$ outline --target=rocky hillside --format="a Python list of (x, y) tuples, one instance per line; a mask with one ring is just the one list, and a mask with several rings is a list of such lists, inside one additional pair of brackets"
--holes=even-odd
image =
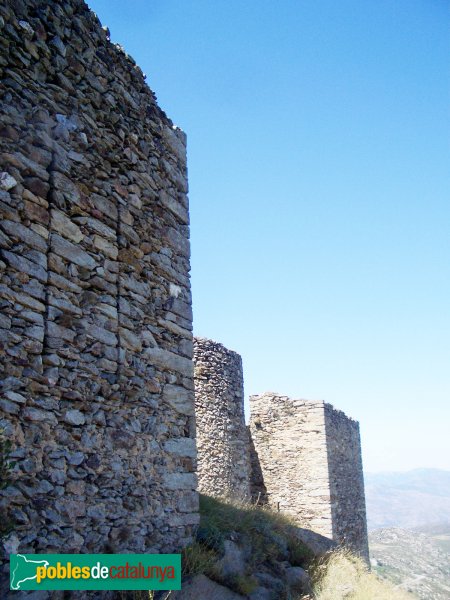
[(365, 473), (365, 483), (368, 523), (369, 530), (390, 527), (398, 527), (409, 529), (438, 522), (445, 522), (450, 523), (450, 471), (434, 469), (418, 469), (407, 472), (384, 472), (373, 474)]
[(445, 522), (443, 523), (435, 523), (430, 525), (426, 525), (419, 527), (414, 530), (427, 536), (439, 547), (445, 552), (450, 553), (450, 523)]
[(296, 527), (288, 517), (258, 508), (251, 504), (241, 505), (200, 495), (201, 520), (196, 542), (185, 550), (182, 556), (183, 570), (183, 592), (172, 594), (176, 600), (199, 600), (204, 597), (231, 600), (243, 599), (258, 600), (301, 598), (311, 592), (311, 580), (306, 570), (315, 554), (305, 542), (302, 533), (306, 534), (308, 542), (319, 553), (326, 552), (332, 545), (329, 540)]
[[(183, 571), (181, 591), (170, 593), (170, 600), (312, 600), (409, 600), (412, 596), (368, 572), (366, 564), (346, 551), (335, 551), (333, 541), (297, 526), (288, 516), (252, 505), (220, 500), (201, 495), (200, 506), (201, 519), (196, 541), (183, 551), (182, 558)], [(166, 592), (158, 592), (150, 596), (155, 600), (169, 600)], [(144, 596), (126, 596), (130, 600), (144, 600)]]
[(440, 534), (438, 525), (433, 527), (434, 535), (426, 535), (422, 533), (396, 528), (387, 528), (369, 532), (369, 539), (372, 567), (375, 572), (381, 577), (392, 582), (402, 588), (412, 592), (418, 597), (424, 600), (448, 600), (450, 596), (450, 552), (445, 547), (445, 543), (449, 544), (450, 538), (450, 527), (444, 525)]

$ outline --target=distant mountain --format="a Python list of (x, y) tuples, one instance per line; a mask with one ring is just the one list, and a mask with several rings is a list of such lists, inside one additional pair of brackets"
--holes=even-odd
[(441, 543), (445, 540), (450, 543), (449, 527), (444, 523), (441, 530), (436, 523), (433, 527), (434, 533), (433, 537), (421, 533), (399, 529), (382, 529), (369, 532), (369, 543), (372, 569), (381, 577), (390, 581), (399, 587), (407, 590), (424, 600), (448, 600), (450, 596), (450, 554)]
[(391, 472), (365, 473), (365, 483), (368, 523), (369, 530), (390, 527), (398, 527), (409, 529), (432, 524), (450, 523), (450, 471), (434, 469), (418, 469), (406, 472)]

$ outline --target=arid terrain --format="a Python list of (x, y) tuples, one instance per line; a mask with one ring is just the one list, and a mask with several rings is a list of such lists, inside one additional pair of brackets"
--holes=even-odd
[(446, 534), (444, 527), (441, 534), (437, 534), (438, 528), (433, 535), (395, 528), (373, 530), (369, 535), (372, 568), (380, 576), (413, 593), (423, 600), (448, 600), (450, 596), (450, 552), (445, 549), (444, 542), (450, 546), (450, 537), (448, 529)]
[(450, 472), (434, 469), (418, 469), (404, 473), (387, 472), (374, 474), (366, 474), (366, 492), (369, 532), (369, 540), (372, 568), (380, 576), (426, 600), (448, 600), (450, 596)]

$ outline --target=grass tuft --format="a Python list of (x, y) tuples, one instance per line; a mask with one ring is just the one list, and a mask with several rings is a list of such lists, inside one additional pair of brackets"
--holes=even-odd
[(181, 558), (182, 564), (182, 578), (192, 577), (198, 574), (204, 574), (214, 579), (217, 575), (217, 571), (216, 564), (219, 559), (218, 553), (199, 542), (195, 542), (182, 550)]
[(248, 563), (254, 565), (266, 562), (271, 563), (275, 561), (288, 560), (293, 564), (299, 566), (306, 566), (313, 557), (312, 553), (295, 534), (295, 524), (289, 516), (246, 502), (236, 502), (200, 495), (200, 511), (201, 519), (197, 537), (197, 541), (218, 552), (222, 552), (224, 540), (237, 534), (239, 538), (240, 545), (251, 548), (251, 556)]
[(314, 598), (318, 600), (413, 600), (414, 596), (380, 579), (374, 574), (369, 572), (364, 562), (346, 550), (341, 550), (330, 553), (309, 570), (313, 580)]
[(247, 575), (239, 575), (235, 577), (231, 583), (230, 588), (240, 594), (245, 595), (243, 596), (250, 595), (258, 586), (258, 582), (254, 577)]
[(296, 536), (291, 534), (288, 538), (288, 545), (289, 557), (288, 559), (292, 566), (299, 566), (304, 568), (308, 567), (311, 562), (314, 558), (314, 555), (311, 549), (307, 546), (300, 540)]

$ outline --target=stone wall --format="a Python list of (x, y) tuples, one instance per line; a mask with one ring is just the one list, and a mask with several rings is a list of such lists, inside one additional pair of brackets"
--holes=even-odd
[(368, 557), (368, 540), (364, 483), (359, 426), (358, 422), (349, 418), (341, 411), (335, 409), (329, 404), (324, 404), (328, 463), (330, 483), (331, 510), (334, 539), (360, 551), (364, 557)]
[(222, 345), (207, 339), (194, 338), (194, 360), (195, 404), (197, 435), (199, 490), (206, 494), (216, 496), (231, 496), (243, 499), (249, 497), (249, 440), (244, 418), (244, 397), (242, 363), (240, 355), (227, 349)]
[[(0, 502), (15, 521), (14, 552), (129, 552), (174, 551), (189, 542), (198, 519), (194, 409), (193, 354), (189, 234), (185, 137), (158, 107), (141, 71), (120, 47), (110, 44), (108, 33), (82, 1), (8, 0), (0, 5), (0, 423), (13, 443), (14, 483), (0, 494)], [(294, 515), (305, 526), (367, 554), (364, 495), (358, 425), (323, 402), (312, 403), (269, 394), (252, 398), (251, 441), (244, 421), (242, 361), (239, 355), (210, 340), (196, 339), (194, 352), (199, 486), (204, 493), (245, 498), (250, 495), (250, 459), (253, 466), (253, 495)]]
[(112, 45), (97, 18), (82, 1), (8, 0), (0, 4), (0, 287), (1, 425), (14, 444), (15, 484), (4, 491), (2, 501), (15, 520), (19, 552), (172, 551), (189, 542), (198, 519), (192, 354), (192, 318), (189, 273), (189, 230), (185, 138), (160, 109), (139, 68), (119, 47)]
[(365, 502), (359, 431), (358, 424), (324, 402), (312, 402), (297, 400), (271, 393), (250, 397), (250, 429), (253, 449), (252, 466), (252, 496), (296, 518), (300, 525), (346, 545), (368, 559), (368, 549), (365, 510)]
[[(269, 504), (297, 518), (302, 525), (307, 526), (327, 537), (332, 537), (332, 520), (331, 515), (328, 470), (326, 455), (326, 438), (323, 406), (323, 402), (309, 403), (304, 400), (293, 400), (287, 397), (268, 393), (263, 395), (250, 397), (250, 428), (252, 440), (257, 458), (253, 460), (254, 467), (259, 463), (266, 492), (265, 498)], [(256, 477), (257, 487), (253, 484), (255, 478), (252, 473), (253, 495), (260, 493), (261, 477)]]

